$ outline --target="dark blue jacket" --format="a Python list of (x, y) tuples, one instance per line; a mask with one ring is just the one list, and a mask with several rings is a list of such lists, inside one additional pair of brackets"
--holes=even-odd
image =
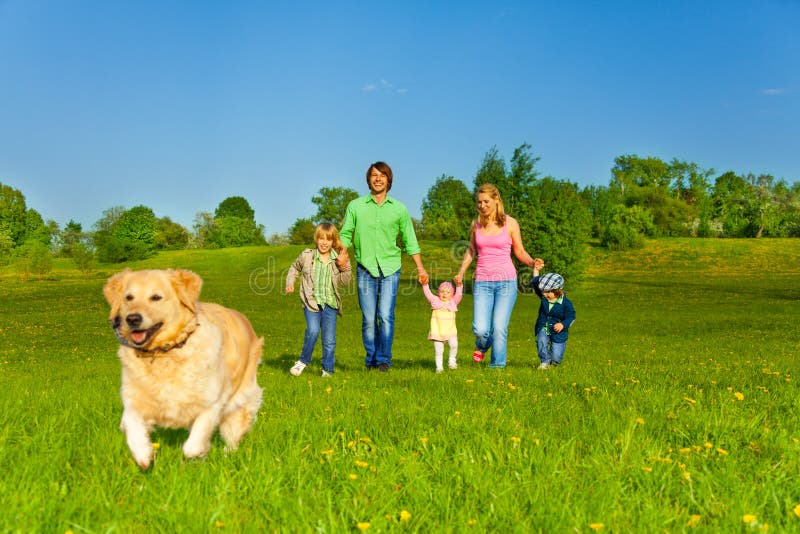
[[(576, 314), (574, 307), (570, 300), (563, 294), (560, 303), (554, 303), (551, 309), (549, 303), (539, 288), (539, 282), (540, 276), (533, 277), (532, 283), (534, 290), (540, 298), (540, 306), (534, 332), (537, 336), (539, 331), (547, 325), (551, 333), (550, 337), (553, 343), (563, 343), (567, 341), (569, 328), (575, 320)], [(552, 329), (552, 325), (561, 322), (564, 327), (561, 332), (556, 333)]]

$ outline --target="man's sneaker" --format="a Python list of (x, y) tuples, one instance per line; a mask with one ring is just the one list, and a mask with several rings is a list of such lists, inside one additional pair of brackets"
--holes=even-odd
[(479, 350), (475, 350), (473, 353), (473, 357), (474, 361), (479, 363), (483, 361), (485, 354)]
[(298, 360), (292, 367), (289, 372), (294, 376), (300, 376), (306, 366), (306, 364), (301, 361)]
[(390, 368), (389, 364), (385, 362), (382, 363), (378, 365), (378, 369), (379, 371), (384, 373), (388, 373)]
[(436, 368), (436, 373), (439, 374), (443, 372), (443, 368)]
[(545, 370), (549, 369), (550, 365), (548, 363), (544, 362), (542, 362), (538, 367), (539, 370)]
[(449, 369), (453, 370), (456, 369), (457, 369), (457, 364), (455, 360), (450, 360), (448, 364)]
[(321, 373), (321, 376), (324, 377), (329, 377), (333, 376), (333, 372), (329, 372), (323, 369)]

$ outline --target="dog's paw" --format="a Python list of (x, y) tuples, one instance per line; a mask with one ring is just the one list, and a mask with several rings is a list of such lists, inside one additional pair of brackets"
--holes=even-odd
[(190, 458), (200, 458), (205, 457), (210, 449), (210, 443), (193, 443), (191, 439), (188, 439), (184, 444), (182, 448), (185, 457)]
[(152, 462), (153, 458), (153, 450), (152, 446), (148, 442), (148, 447), (143, 447), (139, 449), (135, 450), (131, 450), (133, 457), (135, 461), (139, 466), (143, 470), (147, 470), (150, 466)]

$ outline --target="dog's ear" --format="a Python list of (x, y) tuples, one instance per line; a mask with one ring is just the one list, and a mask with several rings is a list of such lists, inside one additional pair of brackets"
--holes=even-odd
[(115, 318), (119, 313), (119, 309), (122, 296), (123, 286), (123, 279), (132, 271), (128, 268), (125, 269), (109, 278), (103, 288), (103, 292), (106, 299), (110, 306), (110, 318)]
[(202, 286), (202, 279), (192, 271), (179, 269), (172, 271), (172, 283), (178, 298), (183, 305), (193, 312), (198, 301)]

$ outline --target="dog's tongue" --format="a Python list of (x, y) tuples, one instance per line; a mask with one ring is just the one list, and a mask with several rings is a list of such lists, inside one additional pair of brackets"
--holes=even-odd
[(146, 339), (147, 333), (146, 331), (134, 331), (132, 332), (131, 333), (131, 338), (134, 342), (138, 344), (143, 342)]

